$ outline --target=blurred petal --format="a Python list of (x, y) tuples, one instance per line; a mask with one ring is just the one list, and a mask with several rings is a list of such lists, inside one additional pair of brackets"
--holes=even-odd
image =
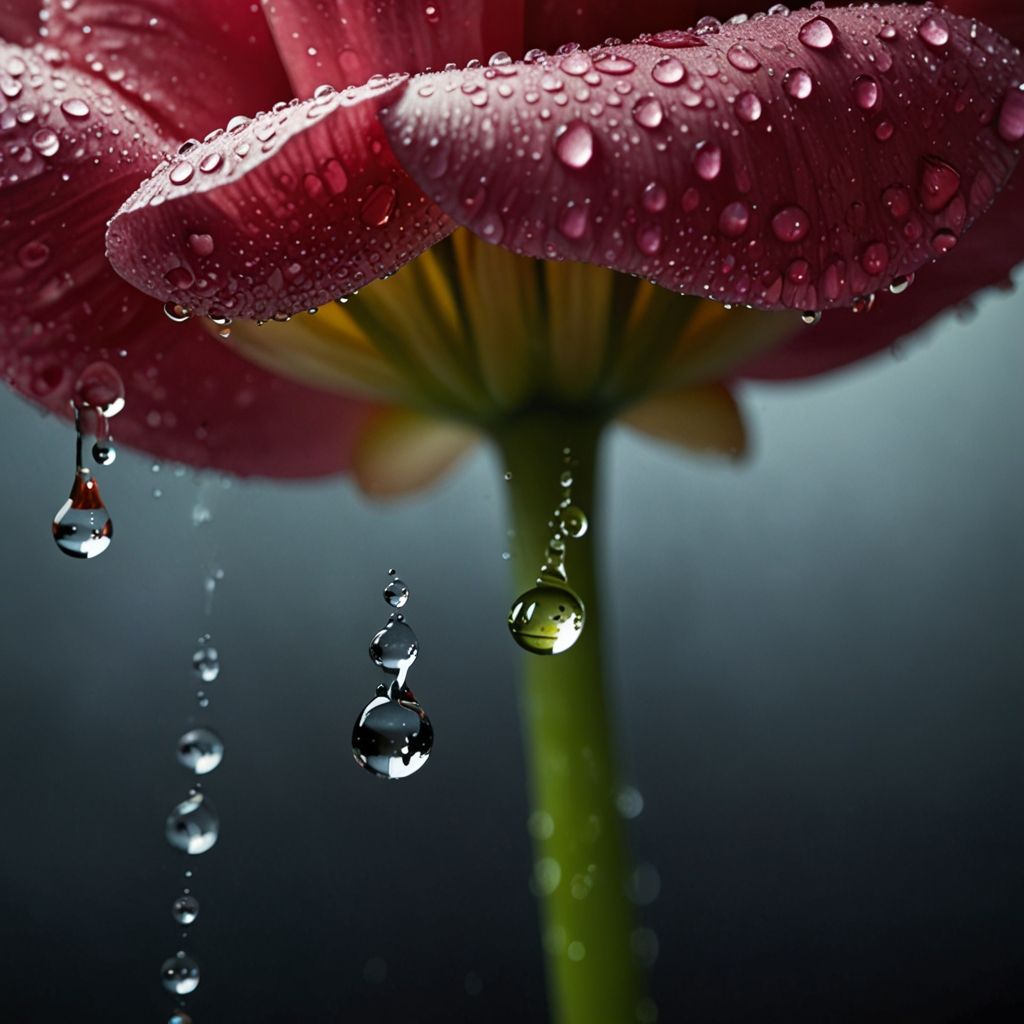
[[(709, 9), (714, 4), (698, 3), (694, 0), (635, 0), (629, 3), (613, 2), (607, 0), (525, 0), (525, 45), (551, 51), (566, 43), (574, 42), (584, 47), (596, 45), (609, 38), (630, 40), (645, 32), (653, 33), (683, 24), (692, 24), (699, 16), (714, 12)], [(729, 8), (741, 6), (740, 0), (730, 0)], [(735, 14), (739, 11), (730, 9), (729, 14)]]
[(115, 215), (107, 235), (108, 254), (116, 270), (145, 293), (182, 304), (194, 313), (265, 319), (321, 306), (389, 273), (450, 232), (452, 224), (423, 194), (391, 155), (376, 115), (380, 104), (405, 89), (404, 79), (382, 81), (338, 94), (330, 89), (310, 101), (285, 106), (226, 131), (161, 165)]
[(439, 69), (452, 62), (462, 65), (472, 59), (485, 61), (498, 49), (518, 53), (522, 44), (522, 0), (504, 0), (499, 4), (476, 0), (433, 0), (261, 0), (297, 95), (306, 98), (322, 83), (340, 87), (365, 83), (373, 74), (414, 73), (430, 68)]
[(438, 419), (405, 409), (389, 408), (378, 411), (364, 428), (360, 436), (354, 459), (353, 473), (362, 490), (368, 495), (379, 498), (390, 498), (425, 489), (451, 470), (481, 437), (473, 429), (451, 421)]
[(40, 21), (39, 17), (41, 0), (1, 0), (0, 5), (0, 40), (12, 43), (29, 46), (38, 41)]
[(430, 197), (482, 238), (527, 255), (597, 263), (653, 280), (672, 290), (765, 308), (821, 309), (846, 306), (950, 250), (1006, 180), (1015, 162), (1024, 116), (1007, 128), (1000, 112), (1024, 104), (1015, 86), (1024, 74), (1022, 56), (993, 32), (951, 15), (925, 15), (921, 8), (896, 5), (805, 12), (728, 25), (682, 48), (651, 43), (611, 47), (507, 67), (446, 72), (417, 79), (383, 115), (395, 151)]
[(670, 442), (698, 454), (714, 454), (738, 458), (745, 454), (747, 442), (745, 427), (740, 409), (729, 390), (724, 385), (713, 385), (708, 387), (652, 396), (627, 410), (620, 418), (621, 422), (652, 437)]
[(25, 66), (15, 81), (22, 87), (0, 112), (5, 134), (5, 160), (0, 169), (0, 372), (14, 388), (45, 407), (66, 416), (79, 373), (94, 362), (106, 362), (117, 370), (125, 384), (127, 404), (112, 424), (116, 439), (161, 457), (248, 474), (302, 476), (337, 471), (347, 466), (353, 436), (367, 407), (278, 379), (248, 364), (198, 326), (171, 324), (156, 304), (118, 278), (102, 255), (105, 224), (117, 206), (155, 162), (163, 140), (146, 114), (127, 103), (106, 85), (68, 68), (55, 69), (33, 51), (0, 44), (0, 67)]
[(292, 94), (262, 13), (251, 0), (76, 0), (46, 0), (44, 33), (49, 41), (66, 50), (77, 67), (105, 76), (180, 135), (201, 137), (237, 114), (253, 114)]
[(824, 316), (819, 326), (797, 328), (784, 344), (757, 357), (738, 371), (738, 376), (765, 379), (782, 379), (806, 377), (832, 370), (885, 349), (918, 330), (934, 317), (963, 303), (982, 288), (1009, 285), (1009, 270), (1024, 260), (1024, 167), (1017, 167), (1010, 184), (997, 198), (993, 207), (965, 237), (962, 244), (947, 257), (922, 271), (906, 293), (900, 295), (880, 294), (872, 311), (858, 315), (848, 311), (835, 311)]

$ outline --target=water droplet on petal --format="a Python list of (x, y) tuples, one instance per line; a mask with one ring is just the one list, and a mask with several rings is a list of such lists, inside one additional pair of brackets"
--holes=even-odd
[[(671, 49), (699, 47), (703, 47), (707, 45), (698, 35), (691, 31), (683, 30), (667, 30), (655, 33), (647, 40), (649, 44), (660, 48)], [(715, 19), (706, 18), (697, 23), (699, 29), (703, 24), (705, 28), (710, 28), (708, 22), (715, 22), (716, 26), (721, 24)]]
[(719, 228), (723, 235), (733, 238), (741, 236), (748, 228), (750, 216), (750, 211), (746, 204), (740, 201), (736, 201), (725, 206), (719, 218)]
[(958, 237), (953, 231), (946, 229), (940, 229), (932, 238), (932, 247), (935, 252), (941, 254), (945, 254), (954, 248), (958, 241)]
[(662, 232), (660, 227), (656, 225), (639, 227), (636, 237), (637, 244), (642, 253), (648, 256), (654, 256), (660, 251), (662, 243)]
[(742, 123), (750, 124), (759, 120), (762, 115), (762, 103), (758, 96), (752, 92), (747, 91), (739, 94), (735, 101), (735, 109), (737, 117)]
[(910, 213), (912, 205), (912, 199), (909, 189), (901, 185), (894, 185), (886, 189), (882, 197), (883, 202), (893, 219), (901, 220)]
[(161, 967), (161, 980), (166, 990), (178, 995), (185, 995), (195, 991), (199, 984), (200, 978), (200, 971), (197, 963), (180, 951), (175, 957), (167, 959)]
[(388, 582), (384, 589), (383, 594), (384, 598), (391, 607), (398, 608), (402, 608), (407, 602), (409, 595), (409, 590), (405, 583), (399, 578), (395, 577)]
[(664, 118), (664, 109), (660, 101), (656, 97), (647, 96), (639, 99), (632, 108), (632, 116), (637, 123), (646, 129), (654, 129), (661, 125)]
[(179, 924), (186, 926), (191, 925), (199, 917), (199, 901), (190, 895), (183, 895), (176, 898), (172, 905), (172, 917)]
[(636, 65), (632, 60), (617, 54), (609, 54), (595, 60), (594, 67), (604, 73), (614, 75), (620, 75), (627, 74), (635, 70)]
[(869, 75), (864, 75), (857, 78), (853, 85), (854, 98), (857, 106), (864, 110), (870, 110), (876, 107), (880, 98), (880, 88), (876, 79)]
[(793, 205), (779, 210), (772, 219), (773, 232), (779, 240), (785, 243), (795, 243), (800, 241), (807, 235), (809, 228), (809, 216), (801, 207)]
[(194, 173), (194, 166), (188, 161), (183, 160), (173, 165), (169, 173), (169, 180), (176, 185), (183, 185), (190, 181)]
[(213, 253), (215, 246), (214, 241), (211, 235), (203, 233), (204, 234), (190, 234), (188, 240), (191, 250), (200, 256), (207, 257)]
[(75, 119), (83, 119), (88, 117), (90, 113), (90, 108), (81, 98), (70, 98), (65, 100), (61, 104), (61, 109), (66, 116)]
[(1006, 91), (1000, 112), (998, 123), (998, 131), (1001, 138), (1008, 143), (1015, 144), (1024, 139), (1024, 86), (1017, 86)]
[(786, 92), (791, 98), (802, 100), (810, 96), (813, 90), (813, 80), (808, 72), (802, 68), (793, 68), (784, 76), (783, 85)]
[(556, 135), (554, 144), (556, 156), (565, 166), (576, 169), (584, 168), (592, 159), (594, 152), (594, 136), (589, 126), (581, 120), (575, 120), (559, 129)]
[(695, 169), (698, 175), (706, 181), (713, 181), (718, 177), (722, 166), (722, 150), (714, 143), (702, 142), (697, 147), (694, 162)]
[(727, 52), (727, 58), (730, 64), (738, 70), (750, 73), (758, 70), (761, 66), (760, 60), (748, 48), (741, 44), (734, 44)]
[(588, 210), (586, 206), (581, 204), (569, 203), (563, 210), (559, 218), (558, 225), (559, 229), (564, 236), (571, 240), (576, 240), (582, 237), (586, 232), (589, 220)]
[(374, 227), (383, 227), (388, 223), (395, 209), (397, 198), (397, 191), (390, 185), (380, 185), (373, 189), (364, 200), (360, 213), (360, 217), (364, 224)]
[(90, 560), (106, 551), (112, 541), (113, 525), (108, 512), (102, 501), (98, 486), (88, 469), (78, 468), (68, 499), (55, 516), (52, 526), (53, 537), (59, 549), (71, 557)]
[(60, 147), (60, 140), (57, 134), (52, 129), (46, 128), (42, 128), (35, 132), (32, 137), (32, 144), (43, 157), (52, 157), (57, 153)]
[(222, 165), (223, 161), (222, 155), (218, 152), (212, 152), (205, 155), (200, 162), (199, 168), (202, 173), (213, 173)]
[(75, 381), (74, 389), (75, 401), (78, 406), (94, 409), (107, 418), (115, 417), (125, 407), (125, 390), (122, 378), (116, 369), (108, 363), (98, 360), (84, 368)]
[(178, 739), (177, 756), (179, 763), (197, 775), (205, 775), (216, 769), (223, 759), (224, 745), (219, 736), (211, 730), (204, 728), (196, 728), (188, 731)]
[(654, 66), (651, 73), (653, 79), (661, 85), (678, 85), (687, 77), (684, 65), (675, 56), (666, 56), (658, 61)]
[(918, 26), (917, 30), (919, 37), (932, 47), (943, 47), (948, 43), (950, 36), (948, 24), (943, 18), (935, 15), (928, 15)]
[(892, 121), (882, 120), (876, 126), (874, 132), (876, 139), (881, 142), (887, 142), (892, 138), (895, 132), (895, 126)]
[(950, 204), (959, 190), (961, 178), (959, 172), (945, 161), (933, 156), (923, 157), (919, 194), (922, 205), (927, 212), (933, 214), (940, 212)]
[(514, 603), (509, 614), (508, 623), (511, 634), (518, 644), (531, 653), (548, 655), (561, 653), (573, 646), (581, 634), (585, 617), (584, 607), (578, 596), (566, 587), (542, 582), (519, 597)]
[(641, 202), (645, 209), (652, 213), (660, 212), (665, 209), (668, 200), (667, 191), (661, 183), (656, 181), (651, 181), (644, 189), (641, 196)]
[(889, 253), (885, 243), (875, 242), (867, 246), (861, 256), (860, 261), (862, 267), (866, 273), (872, 276), (881, 276), (888, 267), (889, 259)]
[(833, 23), (825, 17), (818, 16), (801, 25), (798, 35), (799, 40), (807, 47), (818, 50), (823, 50), (832, 46), (838, 35), (838, 31)]
[(203, 794), (196, 792), (176, 806), (166, 820), (165, 835), (170, 845), (191, 855), (200, 855), (213, 847), (219, 838), (219, 816)]

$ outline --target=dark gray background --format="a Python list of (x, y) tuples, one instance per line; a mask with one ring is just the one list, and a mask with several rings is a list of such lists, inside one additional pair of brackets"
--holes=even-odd
[[(6, 392), (0, 401), (6, 460), (0, 740), (2, 1021), (164, 1022), (172, 1004), (157, 982), (159, 963), (179, 945), (168, 911), (186, 863), (163, 843), (163, 818), (189, 784), (174, 758), (175, 740), (196, 708), (190, 662), (197, 634), (209, 627), (224, 666), (204, 717), (225, 735), (228, 755), (205, 785), (224, 819), (219, 845), (190, 863), (202, 911), (190, 945), (205, 974), (189, 1006), (197, 1024), (544, 1022), (515, 684), (519, 657), (503, 626), (509, 599), (501, 468), (484, 452), (427, 495), (387, 507), (365, 502), (345, 480), (296, 487), (197, 480), (125, 452), (100, 481), (117, 527), (112, 550), (88, 565), (59, 556), (48, 528), (71, 483), (72, 435)], [(609, 645), (624, 762), (646, 805), (630, 828), (635, 856), (660, 872), (661, 895), (639, 915), (661, 938), (654, 983), (663, 1022), (1019, 1021), (1024, 1015), (1024, 779), (1021, 626), (1024, 582), (1021, 297), (990, 297), (970, 323), (949, 320), (928, 342), (807, 386), (744, 390), (758, 451), (740, 468), (692, 460), (618, 432), (607, 450), (605, 505), (592, 516), (605, 541)], [(358, 771), (349, 754), (351, 722), (379, 679), (364, 650), (387, 613), (379, 588), (395, 564), (414, 592), (407, 611), (423, 650), (411, 679), (437, 728), (434, 759), (414, 780), (386, 786)], [(213, 566), (225, 570), (211, 618), (203, 617), (203, 578)], [(197, 498), (212, 507), (211, 523), (191, 524)]]

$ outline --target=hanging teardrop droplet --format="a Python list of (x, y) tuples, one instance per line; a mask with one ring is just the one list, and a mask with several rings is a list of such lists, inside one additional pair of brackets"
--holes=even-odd
[(74, 558), (89, 559), (102, 554), (110, 545), (113, 532), (113, 524), (101, 497), (97, 483), (88, 469), (78, 468), (68, 499), (55, 516), (52, 525), (54, 540), (61, 551)]
[(430, 755), (433, 742), (433, 729), (428, 717), (407, 688), (401, 690), (401, 700), (383, 695), (377, 696), (365, 706), (355, 724), (352, 737), (353, 755), (356, 762), (367, 771), (382, 778), (397, 779), (411, 775), (423, 767)]
[(415, 660), (418, 652), (418, 641), (413, 629), (401, 618), (392, 618), (383, 629), (376, 634), (371, 641), (369, 651), (370, 659), (387, 673), (403, 676)]
[(508, 617), (508, 624), (512, 636), (523, 649), (536, 654), (559, 654), (571, 648), (581, 635), (585, 619), (585, 609), (579, 597), (569, 588), (542, 579), (537, 585), (520, 596), (513, 604)]

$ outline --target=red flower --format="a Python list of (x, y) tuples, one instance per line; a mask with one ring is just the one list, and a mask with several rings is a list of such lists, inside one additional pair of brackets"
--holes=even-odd
[[(982, 286), (1002, 280), (1021, 255), (1020, 213), (1012, 187), (997, 198), (998, 212), (981, 217), (1011, 176), (1024, 128), (1024, 62), (1012, 43), (1024, 38), (1024, 17), (1011, 2), (957, 0), (948, 10), (910, 5), (821, 9), (676, 30), (702, 13), (677, 3), (523, 2), (363, 0), (267, 0), (255, 14), (248, 3), (78, 1), (44, 7), (43, 40), (30, 50), (14, 44), (0, 48), (2, 218), (0, 332), (7, 378), (52, 408), (65, 407), (77, 371), (101, 357), (129, 376), (129, 409), (116, 424), (123, 440), (179, 458), (248, 472), (317, 473), (341, 466), (363, 407), (286, 382), (250, 366), (191, 326), (172, 326), (154, 303), (117, 279), (101, 255), (103, 224), (123, 202), (106, 235), (110, 261), (136, 288), (204, 315), (265, 318), (321, 305), (392, 271), (461, 224), (513, 251), (537, 257), (593, 262), (649, 278), (673, 290), (771, 309), (827, 310), (825, 321), (747, 370), (766, 377), (817, 372), (886, 344)], [(499, 52), (639, 36), (638, 40), (512, 60)], [(921, 270), (908, 295), (880, 297), (870, 318), (843, 312)], [(24, 3), (0, 19), (0, 34), (27, 43)], [(209, 131), (206, 142), (186, 142), (129, 197), (160, 154)], [(410, 80), (405, 73), (458, 65)], [(464, 66), (495, 51), (489, 67)], [(310, 98), (272, 106), (288, 93)]]

